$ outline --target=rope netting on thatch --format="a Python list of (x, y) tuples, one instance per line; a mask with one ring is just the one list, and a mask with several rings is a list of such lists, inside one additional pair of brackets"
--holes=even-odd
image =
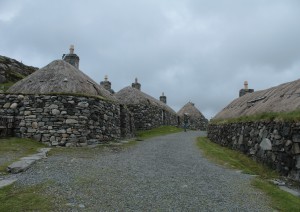
[(46, 66), (30, 75), (22, 80), (18, 82), (7, 91), (11, 93), (36, 94), (64, 93), (84, 94), (86, 95), (101, 96), (107, 99), (116, 100), (116, 99), (113, 95), (82, 72), (73, 66), (66, 62), (62, 60), (55, 60)]

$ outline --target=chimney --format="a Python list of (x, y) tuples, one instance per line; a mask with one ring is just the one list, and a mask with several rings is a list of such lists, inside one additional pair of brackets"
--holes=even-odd
[(135, 83), (132, 83), (132, 87), (137, 89), (140, 90), (141, 90), (141, 85), (142, 84), (138, 83), (138, 79), (136, 77), (135, 79)]
[(104, 81), (101, 81), (100, 84), (101, 85), (107, 90), (111, 93), (113, 94), (114, 92), (111, 88), (111, 83), (112, 82), (108, 81), (108, 76), (106, 75), (105, 74)]
[(166, 104), (167, 102), (167, 98), (164, 94), (164, 92), (162, 92), (162, 96), (160, 96), (160, 101)]
[(244, 81), (244, 89), (247, 90), (248, 90), (248, 81)]
[(248, 93), (253, 93), (254, 91), (254, 89), (249, 89), (248, 86), (248, 81), (244, 81), (244, 88), (239, 91), (239, 97), (243, 96)]
[(74, 45), (70, 45), (69, 52), (70, 50), (69, 54), (64, 54), (63, 59), (65, 61), (72, 65), (76, 68), (79, 69), (79, 60), (80, 60), (78, 56), (75, 54), (74, 53)]
[(70, 54), (74, 54), (74, 45), (70, 45), (70, 49), (68, 50), (70, 50)]

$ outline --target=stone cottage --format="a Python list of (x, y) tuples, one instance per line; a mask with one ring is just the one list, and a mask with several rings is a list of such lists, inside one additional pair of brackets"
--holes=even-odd
[[(123, 104), (127, 106), (128, 108), (133, 114), (135, 122), (135, 128), (138, 130), (146, 130), (158, 127), (164, 125), (169, 125), (178, 126), (178, 121), (177, 116), (175, 111), (168, 106), (163, 102), (158, 100), (151, 96), (141, 91), (141, 85), (136, 78), (132, 86), (125, 87), (115, 94), (116, 98)], [(161, 99), (167, 99), (165, 97)]]
[(79, 57), (74, 56), (74, 52), (69, 51), (74, 60), (71, 64), (63, 60), (56, 60), (13, 85), (6, 94), (0, 94), (0, 116), (13, 118), (14, 122), (14, 127), (13, 132), (15, 136), (33, 138), (37, 140), (48, 144), (52, 146), (84, 146), (90, 144), (98, 143), (130, 136), (134, 134), (134, 123), (133, 118), (126, 106), (122, 105), (113, 95), (82, 72), (77, 68), (79, 64)]
[(184, 121), (184, 116), (186, 116), (188, 121), (188, 128), (194, 130), (206, 130), (208, 123), (208, 121), (200, 111), (195, 107), (194, 103), (190, 102), (189, 102), (183, 106), (178, 112), (177, 115), (179, 116), (180, 124), (181, 125), (183, 125)]

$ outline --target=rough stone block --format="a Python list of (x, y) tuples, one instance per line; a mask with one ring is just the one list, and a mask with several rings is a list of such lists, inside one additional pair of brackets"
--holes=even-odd
[(268, 138), (264, 138), (261, 142), (260, 144), (260, 148), (265, 151), (272, 150), (272, 143), (271, 142)]
[(293, 154), (300, 154), (300, 147), (299, 143), (294, 143), (292, 149)]
[(12, 103), (14, 104), (11, 104), (10, 108), (12, 109), (16, 109), (18, 105), (17, 103)]
[(300, 143), (300, 134), (295, 134), (295, 136), (294, 134), (292, 138), (293, 142)]
[(32, 165), (35, 161), (36, 160), (23, 160), (15, 162), (14, 163), (8, 166), (7, 171), (12, 173), (14, 174), (27, 170), (31, 164)]
[(66, 122), (66, 124), (76, 124), (79, 122), (77, 120), (73, 119), (67, 119)]

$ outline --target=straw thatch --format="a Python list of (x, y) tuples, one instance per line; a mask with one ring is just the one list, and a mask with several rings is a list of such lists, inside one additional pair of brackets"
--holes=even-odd
[(13, 93), (36, 94), (66, 93), (83, 94), (87, 95), (100, 96), (112, 100), (116, 100), (116, 98), (101, 86), (96, 83), (92, 79), (76, 68), (68, 63), (62, 60), (55, 60), (46, 66), (30, 75), (24, 79), (18, 82), (9, 89), (8, 92)]
[(226, 107), (215, 116), (214, 119), (224, 119), (240, 117), (241, 116), (257, 114), (267, 112), (286, 112), (293, 111), (300, 108), (300, 79), (295, 81), (294, 81), (264, 90), (253, 92), (255, 93), (250, 93), (238, 98), (233, 101)]
[(161, 108), (168, 112), (176, 114), (176, 113), (174, 110), (164, 103), (145, 93), (135, 88), (129, 86), (122, 89), (118, 92), (115, 95), (119, 101), (123, 104), (127, 105), (146, 104), (151, 104), (153, 105)]
[(202, 113), (195, 107), (194, 103), (189, 102), (183, 106), (177, 113), (177, 114), (179, 117), (183, 117), (184, 115), (185, 114), (186, 114), (190, 117), (194, 119), (200, 118), (201, 119), (206, 119)]

